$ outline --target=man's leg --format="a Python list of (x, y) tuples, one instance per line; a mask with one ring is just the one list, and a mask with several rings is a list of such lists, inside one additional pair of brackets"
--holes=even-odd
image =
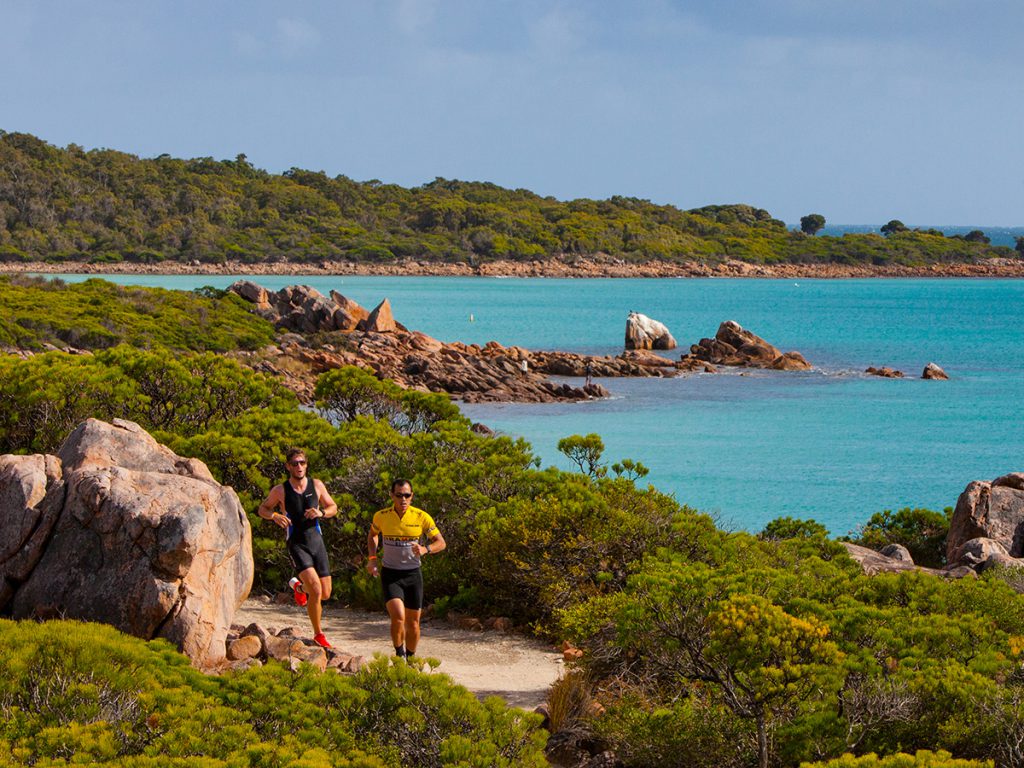
[[(313, 567), (309, 567), (299, 573), (299, 577), (302, 582), (303, 588), (308, 597), (307, 612), (315, 635), (322, 633), (321, 624), (322, 609), (321, 602), (323, 598), (322, 581)], [(331, 577), (326, 577), (329, 586)]]
[(406, 640), (406, 611), (404, 603), (401, 598), (393, 598), (386, 603), (386, 607), (390, 618), (390, 631), (392, 642), (396, 649), (402, 648), (405, 644)]
[(411, 654), (415, 653), (420, 636), (420, 622), (421, 610), (415, 610), (406, 608), (405, 612), (404, 629), (406, 650)]

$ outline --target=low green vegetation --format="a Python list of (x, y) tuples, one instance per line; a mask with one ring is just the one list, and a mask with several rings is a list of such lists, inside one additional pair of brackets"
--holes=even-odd
[(86, 151), (73, 143), (63, 150), (26, 133), (0, 133), (0, 261), (79, 261), (112, 266), (120, 262), (157, 263), (165, 261), (314, 263), (329, 259), (373, 263), (409, 259), (476, 264), (495, 259), (527, 260), (602, 255), (633, 262), (654, 260), (719, 262), (730, 258), (758, 263), (811, 263), (919, 265), (940, 262), (970, 262), (994, 256), (1015, 256), (1013, 249), (991, 246), (979, 239), (947, 238), (937, 231), (910, 231), (898, 221), (887, 237), (869, 234), (813, 238), (825, 221), (819, 213), (804, 217), (803, 231), (791, 232), (768, 212), (748, 205), (713, 205), (687, 211), (635, 198), (561, 201), (522, 189), (510, 190), (488, 183), (440, 179), (409, 189), (375, 180), (361, 182), (296, 168), (275, 176), (252, 166), (242, 154), (232, 160), (178, 159), (163, 155), (149, 160), (108, 149)]
[(858, 757), (847, 755), (826, 762), (802, 763), (800, 768), (994, 768), (994, 761), (979, 761), (955, 759), (946, 751), (933, 752), (926, 750), (920, 750), (913, 755), (902, 753), (881, 757), (871, 754)]
[(483, 703), (439, 673), (425, 674), (380, 658), (354, 676), (321, 674), (308, 667), (296, 675), (277, 662), (239, 674), (207, 676), (190, 667), (188, 660), (163, 641), (146, 642), (122, 635), (108, 626), (66, 622), (0, 622), (0, 766), (38, 766), (94, 765), (131, 767), (198, 766), (205, 768), (388, 768), (457, 766), (461, 768), (509, 768), (546, 766), (538, 716), (508, 708), (495, 697)]
[(72, 285), (57, 280), (0, 275), (0, 348), (43, 349), (47, 346), (101, 349), (124, 343), (147, 348), (163, 346), (178, 350), (227, 352), (238, 349), (255, 349), (270, 342), (274, 335), (273, 324), (250, 313), (248, 303), (232, 293), (207, 289), (189, 292), (155, 288), (123, 287), (96, 278)]

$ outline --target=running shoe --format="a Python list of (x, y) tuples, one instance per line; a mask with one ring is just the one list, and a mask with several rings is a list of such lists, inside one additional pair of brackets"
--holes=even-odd
[(303, 607), (307, 605), (308, 597), (304, 591), (303, 591), (301, 582), (297, 577), (293, 577), (289, 582), (289, 586), (293, 589), (293, 593), (295, 602), (298, 606)]
[(315, 643), (324, 648), (334, 648), (328, 641), (324, 634), (322, 632), (315, 635), (313, 639)]

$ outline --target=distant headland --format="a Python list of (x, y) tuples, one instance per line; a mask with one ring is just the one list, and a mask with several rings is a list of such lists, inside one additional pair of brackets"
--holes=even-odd
[(1024, 276), (1024, 237), (1016, 237), (1015, 247), (993, 244), (982, 230), (948, 236), (938, 229), (914, 229), (893, 218), (876, 233), (819, 234), (827, 224), (823, 215), (810, 212), (793, 231), (767, 211), (747, 204), (714, 205), (688, 210), (631, 197), (563, 201), (489, 183), (439, 179), (411, 188), (293, 168), (280, 175), (255, 168), (242, 153), (232, 160), (139, 157), (109, 149), (60, 148), (29, 134), (0, 131), (0, 271), (112, 273), (444, 275), (581, 277), (704, 277)]

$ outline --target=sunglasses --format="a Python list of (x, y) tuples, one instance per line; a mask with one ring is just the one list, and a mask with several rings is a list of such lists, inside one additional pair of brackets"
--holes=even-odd
[(294, 460), (288, 463), (292, 466), (303, 466), (307, 464), (307, 460)]
[(411, 492), (409, 493), (394, 493), (393, 495), (397, 498), (406, 498), (404, 499), (412, 498), (413, 494)]

